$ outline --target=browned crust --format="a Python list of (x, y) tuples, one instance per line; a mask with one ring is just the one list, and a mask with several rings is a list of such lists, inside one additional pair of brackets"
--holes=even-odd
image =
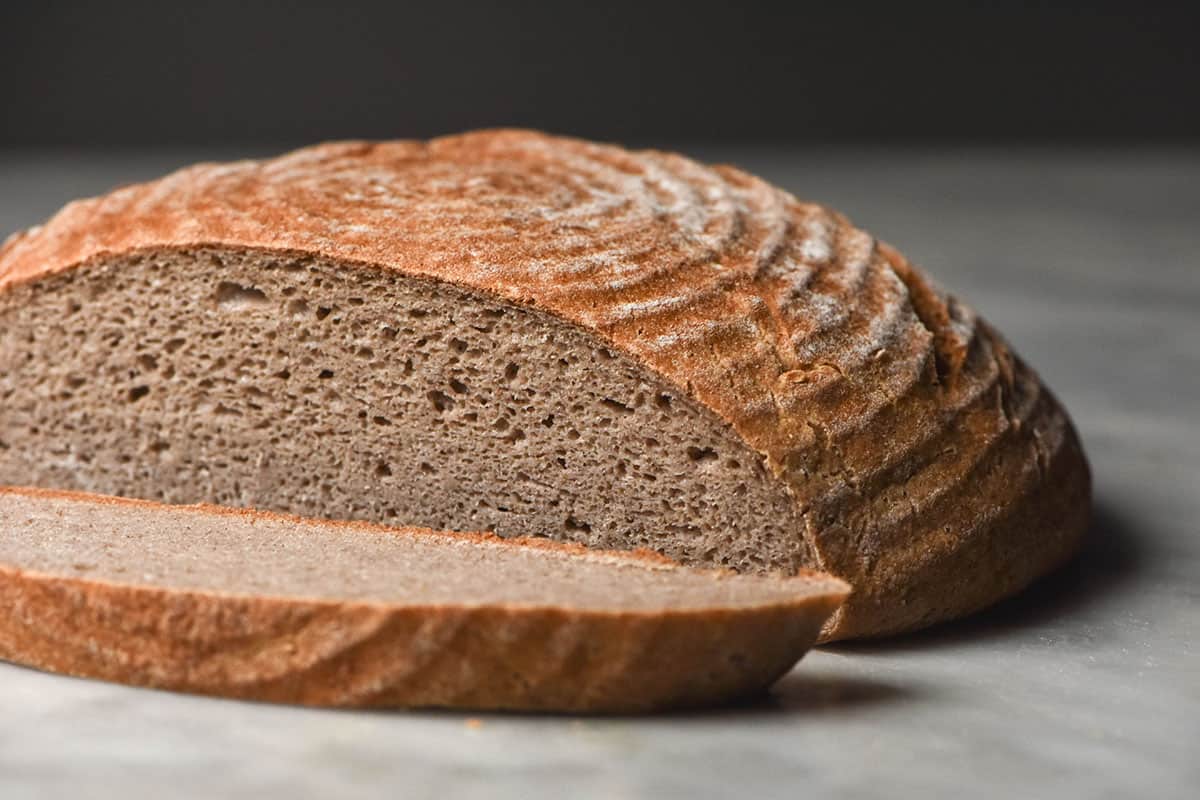
[(639, 362), (722, 419), (755, 451), (795, 498), (818, 566), (851, 582), (856, 592), (826, 634), (831, 638), (888, 634), (959, 616), (1018, 590), (1074, 552), (1085, 531), (1090, 495), (1086, 461), (1065, 411), (997, 334), (967, 306), (937, 289), (900, 255), (825, 208), (806, 203), (731, 167), (707, 168), (676, 155), (626, 150), (524, 131), (487, 131), (423, 142), (345, 142), (320, 145), (267, 161), (195, 166), (161, 179), (69, 205), (43, 227), (11, 238), (0, 250), (0, 289), (142, 251), (216, 246), (304, 256), (446, 282), (557, 316)]
[[(726, 701), (764, 690), (795, 663), (814, 642), (821, 625), (847, 594), (847, 586), (829, 578), (797, 579), (795, 598), (749, 607), (615, 611), (508, 605), (429, 606), (237, 595), (117, 583), (34, 572), (0, 564), (0, 658), (57, 673), (110, 680), (133, 685), (247, 699), (325, 706), (388, 706), (604, 712), (638, 712)], [(35, 489), (3, 488), (4, 493), (159, 509), (164, 514), (198, 514), (304, 522), (293, 516), (207, 506), (166, 506), (150, 502)], [(476, 535), (311, 520), (307, 523), (381, 533), (451, 537), (521, 549), (531, 545)], [(583, 548), (538, 541), (534, 547), (584, 559), (597, 555)], [(659, 566), (659, 557), (620, 554), (648, 566)]]

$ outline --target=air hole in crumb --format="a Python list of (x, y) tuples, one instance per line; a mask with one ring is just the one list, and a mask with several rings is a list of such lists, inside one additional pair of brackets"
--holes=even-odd
[(541, 423), (543, 426), (548, 428), (553, 427), (555, 420), (555, 415), (551, 414), (541, 420)]
[(332, 378), (334, 375), (334, 371), (327, 369), (322, 369), (318, 374), (318, 378), (323, 380)]
[(660, 444), (658, 440), (652, 437), (647, 437), (643, 440), (646, 447), (658, 447)]
[(498, 431), (506, 431), (509, 427), (509, 420), (505, 417), (501, 417), (494, 422), (492, 427)]
[(408, 313), (410, 317), (415, 318), (423, 318), (427, 316), (429, 312), (423, 309), (410, 309)]
[(718, 459), (718, 455), (713, 448), (702, 448), (694, 446), (689, 446), (687, 450), (688, 457), (693, 461), (697, 462), (714, 461)]
[(128, 393), (128, 398), (129, 402), (136, 402), (149, 394), (150, 390), (149, 386), (142, 385), (131, 388)]
[(669, 395), (660, 393), (656, 397), (654, 403), (660, 409), (666, 410), (670, 409), (672, 401), (671, 397)]
[(739, 461), (731, 458), (726, 461), (726, 467), (730, 469), (735, 470), (740, 469), (741, 465)]
[(515, 428), (504, 437), (504, 441), (511, 443), (524, 440), (526, 435), (522, 428)]
[(436, 410), (440, 413), (454, 408), (455, 402), (453, 399), (441, 391), (434, 390), (427, 393), (427, 397)]
[(224, 311), (240, 311), (262, 306), (268, 303), (267, 294), (256, 288), (244, 286), (228, 281), (219, 283), (215, 294), (215, 298), (218, 308)]
[(436, 472), (436, 470), (433, 466), (426, 462), (421, 462), (419, 465), (419, 470), (423, 473), (428, 474), (432, 474)]
[(302, 299), (294, 299), (287, 304), (287, 309), (288, 313), (294, 316), (298, 316), (307, 315), (309, 306), (307, 302)]
[(461, 353), (466, 351), (468, 346), (467, 342), (457, 338), (451, 338), (449, 342), (450, 347), (456, 352)]
[(385, 426), (389, 426), (392, 424), (389, 418), (385, 416), (379, 415), (375, 415), (372, 419), (374, 423), (380, 425)]
[(562, 457), (556, 457), (555, 461), (561, 468), (566, 469), (567, 466), (566, 459)]
[(409, 358), (405, 360), (403, 367), (403, 375), (407, 376), (412, 374), (414, 370), (412, 358)]
[(609, 398), (603, 398), (600, 402), (603, 406), (619, 413), (633, 413), (634, 409), (629, 406), (616, 400)]
[(505, 369), (504, 375), (506, 380), (510, 381), (516, 378), (519, 371), (519, 366), (515, 363), (509, 363)]
[(149, 354), (143, 354), (137, 358), (138, 365), (145, 371), (152, 371), (156, 369), (158, 365), (157, 358)]
[(331, 314), (333, 309), (330, 307), (326, 307), (322, 306), (317, 308), (315, 315), (318, 320), (324, 320)]
[(375, 474), (380, 477), (389, 477), (393, 475), (393, 473), (389, 465), (385, 462), (380, 461), (375, 467)]
[(467, 394), (469, 390), (468, 386), (464, 383), (456, 379), (452, 379), (448, 382), (450, 387), (455, 393), (462, 394)]
[(463, 415), (463, 419), (467, 421), (472, 423), (477, 422), (478, 418), (478, 414), (475, 412), (468, 412)]
[(187, 341), (183, 338), (173, 338), (164, 343), (164, 350), (169, 354), (173, 354), (182, 347)]
[(290, 379), (291, 375), (290, 370), (286, 369), (280, 370), (274, 374), (274, 377), (284, 380)]
[(569, 531), (578, 532), (590, 533), (592, 529), (591, 525), (586, 522), (579, 521), (572, 516), (568, 516), (564, 523), (565, 528)]
[(356, 353), (357, 357), (369, 359), (374, 356), (374, 351), (368, 347), (362, 346), (357, 349)]

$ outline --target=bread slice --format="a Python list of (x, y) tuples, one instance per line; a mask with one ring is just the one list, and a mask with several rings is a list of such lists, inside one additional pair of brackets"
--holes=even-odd
[(758, 577), (684, 568), (654, 554), (590, 552), (578, 546), (505, 540), (487, 535), (333, 522), (208, 506), (177, 506), (75, 493), (5, 487), (0, 498), (0, 658), (55, 672), (211, 695), (326, 706), (422, 706), (560, 711), (633, 712), (722, 702), (760, 692), (789, 670), (815, 640), (821, 626), (843, 599), (849, 587), (829, 576)]
[(1066, 412), (993, 330), (963, 303), (939, 291), (899, 254), (825, 208), (805, 203), (739, 170), (521, 131), (491, 131), (424, 142), (330, 143), (266, 161), (200, 166), (68, 206), (45, 226), (13, 238), (0, 250), (0, 481), (181, 502), (208, 502), (325, 517), (552, 538), (606, 548), (650, 548), (687, 564), (760, 572), (818, 568), (845, 578), (855, 593), (825, 633), (830, 638), (894, 633), (967, 613), (1023, 587), (1074, 553), (1086, 526), (1090, 495), (1087, 464)]

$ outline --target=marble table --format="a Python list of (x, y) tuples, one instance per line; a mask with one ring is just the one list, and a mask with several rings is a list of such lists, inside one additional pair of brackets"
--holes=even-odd
[[(737, 162), (805, 196), (833, 204), (910, 255), (999, 326), (1061, 396), (1079, 425), (1095, 474), (1095, 520), (1086, 550), (1073, 565), (1012, 601), (969, 620), (892, 641), (834, 647), (813, 654), (757, 705), (647, 719), (322, 711), (211, 700), (67, 679), (0, 664), (0, 797), (124, 798), (199, 797), (632, 797), (962, 796), (973, 797), (1200, 797), (1200, 152), (690, 150), (703, 157)], [(145, 154), (0, 152), (0, 233), (35, 223), (70, 198), (141, 178), (213, 153), (175, 152)]]

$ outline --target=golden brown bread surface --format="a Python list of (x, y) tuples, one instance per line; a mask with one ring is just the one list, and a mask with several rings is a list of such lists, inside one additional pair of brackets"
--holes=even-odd
[(125, 254), (210, 245), (320, 257), (341, 263), (448, 282), (555, 315), (640, 363), (713, 412), (754, 450), (795, 501), (814, 564), (852, 583), (854, 594), (827, 632), (829, 639), (893, 633), (968, 613), (1020, 589), (1070, 556), (1086, 529), (1090, 496), (1088, 469), (1077, 437), (1062, 407), (1000, 337), (966, 305), (936, 289), (900, 255), (826, 208), (805, 203), (736, 168), (703, 166), (671, 153), (639, 152), (523, 131), (491, 131), (421, 142), (339, 143), (316, 146), (267, 161), (195, 166), (154, 182), (71, 204), (43, 227), (12, 238), (0, 251), (0, 291)]
[(761, 692), (794, 665), (847, 592), (845, 584), (826, 576), (762, 577), (686, 569), (651, 554), (596, 552), (570, 545), (316, 520), (219, 507), (175, 506), (77, 493), (5, 488), (0, 497), (0, 658), (52, 671), (145, 686), (249, 699), (331, 706), (414, 706), (561, 711), (632, 712), (723, 702)]

